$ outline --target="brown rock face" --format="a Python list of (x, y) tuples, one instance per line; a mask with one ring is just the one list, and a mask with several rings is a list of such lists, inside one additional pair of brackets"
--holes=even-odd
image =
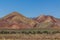
[(26, 28), (24, 29), (29, 28), (33, 28), (33, 27), (37, 22), (24, 16), (23, 15), (18, 13), (19, 12), (14, 12), (2, 18), (0, 22), (0, 27), (7, 28), (8, 29), (12, 28), (10, 29), (23, 29)]
[(52, 16), (48, 15), (43, 15), (39, 16), (34, 19), (28, 18), (24, 16), (23, 15), (18, 13), (19, 12), (15, 12), (11, 13), (8, 15), (0, 19), (0, 29), (24, 29), (37, 28), (54, 28), (59, 29), (60, 27), (60, 19), (58, 19)]
[(38, 17), (37, 16), (36, 21), (40, 22), (47, 21), (56, 22), (56, 18), (55, 18), (52, 16), (46, 15), (48, 16), (44, 15), (42, 15)]
[[(39, 22), (39, 24), (37, 24), (36, 28), (37, 27), (48, 28), (60, 28), (60, 19), (55, 18), (55, 17), (48, 15), (42, 15), (38, 17), (35, 19), (38, 23)], [(42, 26), (43, 26), (44, 27), (42, 27)]]

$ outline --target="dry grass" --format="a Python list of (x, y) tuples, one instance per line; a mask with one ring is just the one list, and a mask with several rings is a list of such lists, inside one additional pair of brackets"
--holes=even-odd
[(60, 40), (60, 34), (0, 34), (0, 40)]

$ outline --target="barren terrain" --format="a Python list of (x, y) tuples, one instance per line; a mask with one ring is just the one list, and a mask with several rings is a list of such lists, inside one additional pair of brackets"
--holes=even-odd
[(53, 34), (55, 35), (49, 34), (0, 34), (0, 40), (60, 40), (60, 34)]

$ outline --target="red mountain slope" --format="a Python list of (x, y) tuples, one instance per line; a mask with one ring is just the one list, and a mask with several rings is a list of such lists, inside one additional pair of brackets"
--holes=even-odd
[[(55, 17), (49, 15), (42, 15), (36, 18), (35, 20), (40, 23), (39, 24), (37, 24), (37, 28), (38, 26), (43, 28), (60, 28), (60, 19), (55, 18)], [(45, 27), (45, 26), (47, 26)], [(43, 25), (42, 25), (43, 24)], [(43, 26), (43, 27), (42, 26)]]
[(60, 19), (54, 17), (49, 15), (42, 15), (35, 18), (34, 19), (28, 18), (17, 12), (12, 12), (14, 13), (11, 13), (4, 17), (0, 19), (0, 29), (24, 29), (37, 28), (53, 28), (60, 29)]
[(0, 27), (10, 29), (24, 29), (29, 28), (33, 28), (33, 27), (37, 22), (24, 16), (23, 15), (18, 13), (19, 12), (14, 12), (4, 17), (0, 20)]

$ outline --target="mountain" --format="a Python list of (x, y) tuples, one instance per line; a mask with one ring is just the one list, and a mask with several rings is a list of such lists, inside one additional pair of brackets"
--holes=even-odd
[[(0, 25), (3, 29), (4, 27), (10, 29), (8, 28), (16, 29), (29, 28), (33, 28), (33, 27), (37, 22), (24, 16), (23, 15), (18, 13), (19, 12), (13, 12), (9, 14), (1, 19), (0, 24)], [(2, 25), (1, 26), (1, 24), (2, 24)]]
[(38, 16), (36, 19), (36, 21), (40, 22), (45, 21), (57, 22), (56, 21), (56, 20), (53, 16), (47, 15), (40, 15), (42, 16)]
[(26, 29), (39, 28), (37, 29), (42, 28), (49, 28), (56, 29), (60, 29), (60, 19), (54, 17), (49, 15), (41, 15), (37, 17), (33, 18), (29, 18), (24, 16), (21, 14), (17, 12), (13, 12), (7, 15), (2, 18), (0, 18), (0, 29)]
[(49, 15), (41, 15), (37, 17), (34, 19), (38, 22), (39, 22), (36, 27), (41, 28), (60, 28), (60, 19), (54, 17)]

